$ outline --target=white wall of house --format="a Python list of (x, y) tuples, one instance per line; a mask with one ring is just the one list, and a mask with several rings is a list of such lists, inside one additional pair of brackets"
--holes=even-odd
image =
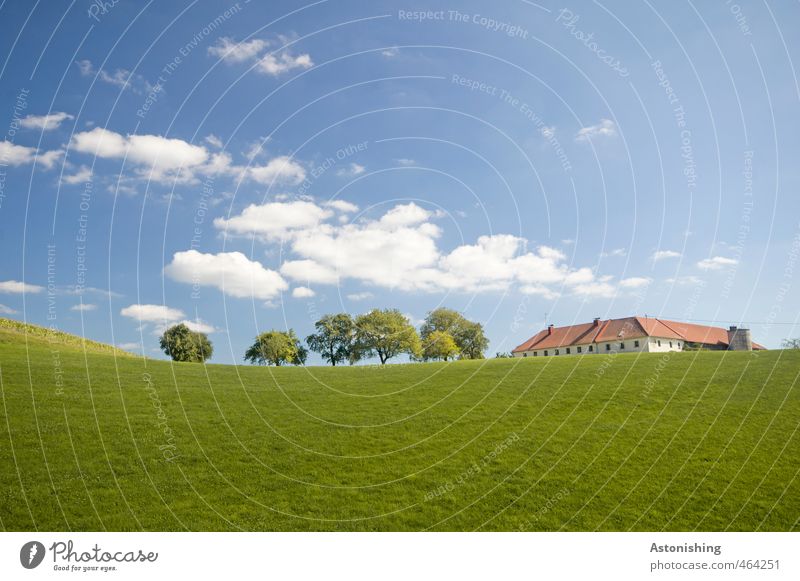
[(649, 340), (648, 351), (655, 352), (682, 351), (684, 346), (684, 340), (666, 338), (650, 337)]
[(589, 345), (573, 345), (565, 347), (532, 350), (524, 352), (513, 353), (515, 357), (543, 357), (599, 354), (622, 353), (683, 351), (683, 341), (674, 339), (653, 337), (640, 337), (642, 338), (600, 342), (596, 344)]

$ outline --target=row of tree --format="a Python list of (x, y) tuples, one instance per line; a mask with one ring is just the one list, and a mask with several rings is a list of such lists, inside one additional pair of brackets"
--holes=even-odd
[[(307, 349), (301, 342), (293, 330), (283, 331), (272, 330), (258, 335), (245, 354), (244, 361), (264, 365), (305, 364), (309, 350), (320, 354), (322, 358), (333, 366), (344, 363), (353, 364), (364, 359), (377, 357), (383, 365), (390, 359), (405, 354), (415, 361), (427, 361), (483, 358), (488, 342), (481, 324), (467, 320), (463, 315), (451, 309), (439, 308), (428, 314), (419, 332), (398, 309), (375, 309), (365, 314), (354, 317), (346, 313), (327, 315), (315, 323), (315, 332), (306, 338)], [(182, 323), (168, 329), (161, 337), (161, 349), (175, 361), (202, 362), (209, 358), (214, 350), (206, 334), (192, 331)]]

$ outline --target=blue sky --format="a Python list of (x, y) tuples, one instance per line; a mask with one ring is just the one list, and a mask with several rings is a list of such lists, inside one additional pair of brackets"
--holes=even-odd
[(398, 307), (416, 323), (436, 306), (449, 306), (486, 325), (491, 353), (510, 350), (543, 326), (636, 314), (728, 324), (746, 322), (756, 340), (773, 348), (797, 333), (799, 216), (797, 114), (800, 95), (796, 70), (798, 6), (757, 3), (614, 3), (356, 2), (331, 0), (318, 2), (75, 3), (58, 7), (12, 1), (0, 4), (0, 134), (0, 309), (2, 315), (51, 326), (156, 356), (157, 334), (165, 325), (185, 320), (209, 333), (216, 346), (214, 362), (237, 362), (256, 333), (291, 326), (304, 338), (322, 313)]

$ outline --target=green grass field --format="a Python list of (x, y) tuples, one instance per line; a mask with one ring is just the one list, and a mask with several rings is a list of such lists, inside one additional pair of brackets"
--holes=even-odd
[(0, 528), (7, 530), (715, 530), (798, 530), (800, 513), (800, 352), (647, 354), (357, 367), (263, 368), (171, 363), (124, 356), (94, 345), (49, 341), (45, 335), (24, 335), (24, 329), (0, 328)]

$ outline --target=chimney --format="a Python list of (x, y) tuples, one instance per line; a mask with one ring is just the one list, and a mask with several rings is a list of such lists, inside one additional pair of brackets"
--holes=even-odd
[(595, 327), (599, 326), (600, 318), (594, 318), (593, 322), (593, 326)]
[(554, 326), (553, 324), (550, 324), (547, 329), (548, 331), (548, 335), (552, 335), (553, 330)]

